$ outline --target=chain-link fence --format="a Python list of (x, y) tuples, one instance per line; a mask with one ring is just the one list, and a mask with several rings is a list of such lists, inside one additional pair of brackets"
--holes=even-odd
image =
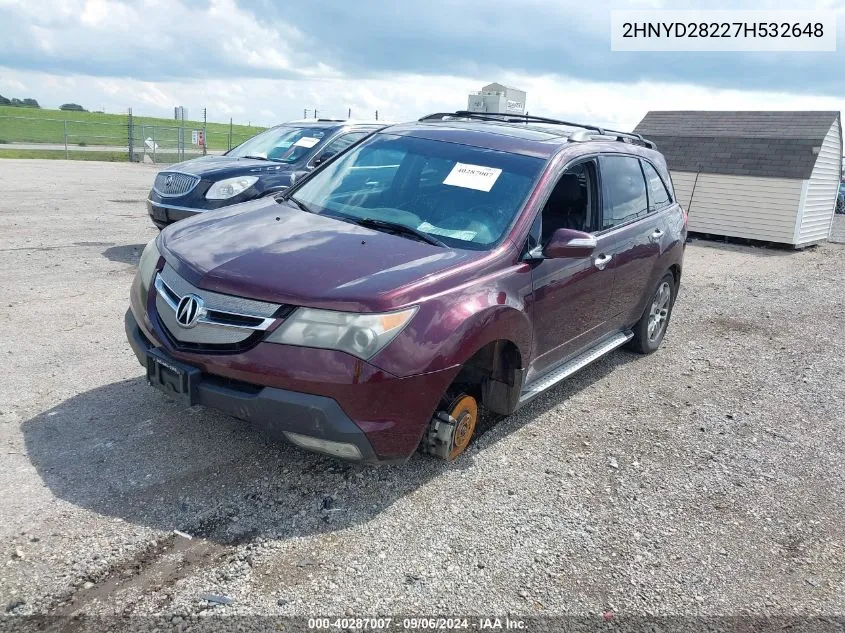
[(180, 125), (169, 126), (129, 123), (131, 142), (130, 146), (133, 160), (140, 162), (167, 163), (175, 163), (208, 153), (208, 148), (202, 145), (206, 132)]
[(182, 121), (174, 120), (172, 124), (144, 117), (135, 117), (130, 113), (126, 115), (98, 115), (109, 120), (94, 120), (96, 113), (71, 113), (70, 117), (81, 117), (63, 119), (40, 115), (47, 112), (39, 111), (39, 116), (0, 113), (0, 157), (34, 157), (166, 163), (173, 163), (207, 154), (220, 154), (252, 137), (265, 128), (229, 124)]

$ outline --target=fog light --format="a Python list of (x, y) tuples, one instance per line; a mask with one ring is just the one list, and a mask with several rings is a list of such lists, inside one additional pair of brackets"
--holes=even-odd
[(284, 432), (285, 436), (293, 443), (303, 448), (318, 452), (324, 453), (345, 459), (358, 460), (362, 459), (361, 451), (355, 444), (337, 442), (291, 432)]

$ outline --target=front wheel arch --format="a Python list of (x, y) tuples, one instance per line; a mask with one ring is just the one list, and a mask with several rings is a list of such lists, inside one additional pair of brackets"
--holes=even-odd
[(509, 415), (515, 411), (523, 385), (525, 373), (525, 364), (519, 348), (512, 340), (502, 338), (491, 341), (477, 349), (462, 365), (450, 388), (462, 390), (474, 396), (484, 408), (498, 415)]

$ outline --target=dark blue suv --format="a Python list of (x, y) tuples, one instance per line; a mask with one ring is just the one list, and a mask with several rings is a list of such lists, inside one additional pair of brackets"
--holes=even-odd
[(285, 123), (262, 132), (221, 156), (206, 156), (179, 163), (157, 174), (147, 202), (148, 212), (154, 224), (160, 229), (173, 222), (196, 214), (242, 202), (285, 189), (319, 164), (372, 133), (384, 127), (385, 123), (318, 119)]

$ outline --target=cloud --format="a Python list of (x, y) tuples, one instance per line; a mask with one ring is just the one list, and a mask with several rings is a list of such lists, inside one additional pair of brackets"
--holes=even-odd
[[(154, 80), (208, 77), (247, 77), (285, 79), (350, 76), (381, 77), (397, 74), (496, 76), (500, 73), (625, 82), (652, 81), (702, 84), (719, 88), (776, 89), (799, 93), (845, 95), (845, 74), (840, 72), (844, 56), (836, 53), (764, 54), (744, 53), (681, 53), (673, 54), (610, 52), (609, 21), (611, 8), (661, 8), (670, 4), (659, 0), (623, 1), (591, 0), (588, 10), (582, 0), (491, 0), (457, 3), (450, 0), (426, 0), (423, 11), (407, 3), (378, 0), (286, 2), (271, 0), (125, 0), (1, 0), (0, 5), (0, 57), (7, 66), (37, 70)], [(791, 2), (710, 0), (711, 8), (795, 8)], [(815, 6), (842, 10), (842, 0), (820, 0)], [(671, 8), (694, 8), (701, 0), (673, 2)]]
[[(609, 51), (609, 9), (669, 7), (668, 0), (591, 0), (588, 10), (583, 0), (492, 0), (461, 2), (430, 0), (419, 6), (388, 0), (281, 2), (270, 0), (0, 0), (0, 87), (12, 96), (31, 96), (48, 106), (71, 101), (109, 110), (171, 115), (173, 105), (185, 105), (194, 116), (207, 106), (210, 119), (267, 124), (302, 116), (304, 108), (322, 115), (372, 117), (377, 109), (383, 119), (406, 120), (429, 112), (466, 107), (467, 93), (495, 80), (527, 90), (529, 111), (630, 129), (648, 109), (694, 108), (782, 109), (841, 109), (845, 95), (844, 55), (840, 53), (763, 54), (623, 53)], [(729, 8), (792, 8), (786, 1), (679, 0), (671, 8), (702, 6)], [(815, 6), (843, 11), (844, 0), (820, 0)]]
[[(236, 82), (206, 79), (152, 82), (123, 78), (91, 79), (82, 75), (59, 76), (0, 68), (0, 86), (14, 86), (13, 96), (35, 96), (44, 107), (54, 107), (71, 100), (93, 109), (104, 107), (109, 112), (124, 112), (131, 106), (135, 113), (171, 117), (174, 105), (185, 105), (192, 117), (200, 117), (203, 106), (207, 108), (209, 120), (256, 124), (265, 126), (303, 117), (303, 109), (318, 110), (321, 117), (345, 117), (350, 108), (354, 118), (372, 118), (378, 109), (381, 120), (405, 121), (438, 111), (466, 108), (468, 92), (481, 88), (484, 82), (481, 78), (468, 76), (402, 74), (380, 78), (359, 78), (343, 77), (314, 80), (290, 79), (278, 80), (250, 78)], [(562, 79), (555, 75), (530, 76), (504, 73), (497, 78), (508, 84), (516, 84), (528, 91), (527, 106), (530, 112), (570, 120), (588, 122), (618, 129), (632, 129), (649, 109), (845, 109), (845, 100), (837, 97), (798, 95), (776, 90), (756, 91), (712, 87), (687, 83), (585, 81), (578, 79)]]
[[(568, 78), (625, 82), (649, 81), (691, 83), (723, 88), (756, 89), (845, 96), (845, 75), (841, 71), (844, 55), (837, 53), (677, 53), (673, 54), (610, 52), (610, 9), (615, 8), (668, 8), (669, 2), (609, 2), (605, 0), (556, 0), (552, 3), (545, 0), (491, 0), (455, 3), (451, 0), (426, 0), (423, 10), (414, 10), (405, 2), (339, 2), (335, 0), (283, 3), (266, 0), (239, 0), (240, 8), (257, 16), (295, 23), (305, 37), (319, 42), (323, 60), (347, 74), (358, 76), (376, 76), (409, 72), (429, 74), (482, 75), (495, 76), (502, 72), (531, 76), (552, 75)], [(709, 7), (732, 9), (797, 8), (794, 2), (688, 0), (670, 3), (673, 9)], [(841, 8), (843, 2), (818, 2), (820, 8)], [(814, 8), (808, 2), (800, 8)]]
[(5, 65), (17, 68), (110, 77), (129, 77), (145, 80), (254, 76), (291, 78), (334, 74), (334, 70), (308, 53), (310, 42), (291, 24), (268, 21), (241, 9), (231, 0), (211, 0), (207, 3), (195, 3), (173, 0), (141, 0), (133, 3), (114, 0), (65, 0), (58, 4), (49, 0), (23, 0), (19, 2), (4, 0), (0, 7), (0, 57)]

